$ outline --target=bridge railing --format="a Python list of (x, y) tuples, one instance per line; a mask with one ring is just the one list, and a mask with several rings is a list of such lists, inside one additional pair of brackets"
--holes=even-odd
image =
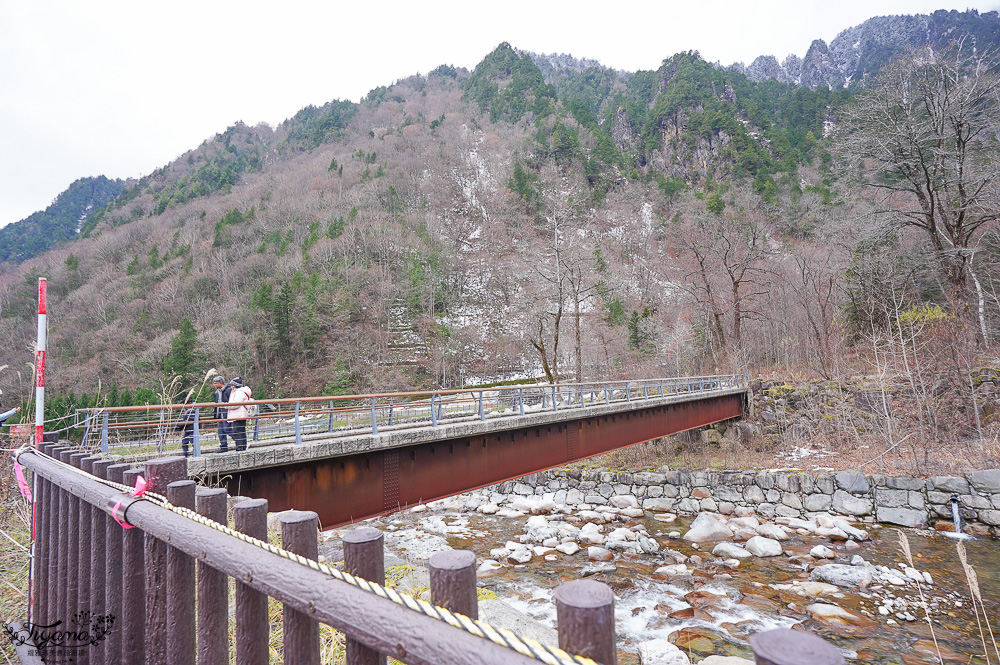
[[(569, 409), (583, 409), (747, 387), (744, 374), (617, 381), (521, 385), (483, 388), (254, 400), (251, 404), (255, 411), (246, 418), (247, 445), (299, 444), (312, 438), (382, 433), (406, 428), (442, 426), (455, 423), (525, 416), (548, 411), (557, 412)], [(219, 426), (231, 422), (212, 418), (217, 408), (227, 404), (197, 403), (78, 409), (76, 425), (84, 430), (83, 447), (142, 460), (181, 450), (186, 437), (192, 455), (201, 456), (206, 446), (219, 447)], [(187, 424), (187, 433), (181, 430), (189, 409), (193, 409), (193, 419)], [(229, 450), (236, 448), (230, 440)]]
[[(286, 665), (320, 665), (322, 623), (345, 634), (348, 663), (373, 665), (386, 663), (386, 655), (411, 664), (503, 664), (598, 665), (590, 657), (608, 664), (616, 662), (612, 590), (594, 581), (569, 582), (555, 591), (563, 650), (500, 632), (478, 619), (475, 555), (469, 551), (441, 552), (430, 559), (430, 603), (397, 592), (386, 586), (382, 532), (367, 527), (346, 533), (342, 567), (324, 563), (318, 552), (319, 523), (315, 512), (289, 511), (281, 514), (279, 546), (269, 543), (267, 501), (262, 499), (229, 500), (226, 490), (200, 488), (186, 477), (186, 460), (175, 457), (152, 460), (142, 470), (47, 442), (38, 449), (21, 452), (16, 459), (34, 475), (36, 513), (31, 617), (26, 625), (6, 631), (13, 642), (35, 647), (33, 662), (83, 662), (92, 665), (193, 664), (220, 665), (229, 662), (233, 645), (238, 663), (267, 664), (272, 652), (281, 648)], [(283, 604), (282, 620), (269, 618), (268, 598)], [(235, 579), (235, 598), (231, 597), (229, 578)]]
[[(382, 532), (371, 528), (354, 529), (343, 536), (343, 564), (329, 565), (319, 555), (317, 514), (309, 511), (285, 511), (280, 518), (280, 547), (269, 542), (267, 500), (229, 497), (225, 489), (200, 488), (186, 477), (186, 460), (175, 457), (150, 460), (143, 470), (49, 442), (18, 452), (14, 459), (32, 474), (34, 509), (30, 613), (27, 624), (7, 627), (7, 635), (29, 662), (80, 662), (92, 665), (193, 664), (223, 665), (235, 646), (236, 663), (259, 665), (270, 662), (280, 631), (283, 662), (287, 665), (320, 665), (323, 625), (343, 632), (348, 664), (384, 665), (387, 656), (412, 665), (490, 664), (613, 665), (617, 662), (613, 590), (603, 583), (576, 579), (555, 590), (559, 648), (541, 644), (478, 620), (475, 553), (465, 550), (439, 552), (429, 559), (430, 602), (402, 594), (386, 585)], [(836, 648), (811, 634), (790, 630), (760, 632), (749, 639), (759, 665), (844, 665)], [(269, 618), (269, 598), (283, 604), (281, 622)], [(229, 577), (234, 578), (234, 599), (230, 597)]]

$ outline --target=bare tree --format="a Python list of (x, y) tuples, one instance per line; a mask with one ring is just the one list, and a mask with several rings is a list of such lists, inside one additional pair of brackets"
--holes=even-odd
[[(716, 353), (723, 354), (741, 349), (744, 341), (744, 324), (748, 319), (762, 315), (757, 303), (769, 292), (765, 280), (768, 259), (772, 253), (767, 234), (762, 211), (747, 205), (718, 214), (709, 212), (699, 213), (693, 223), (681, 223), (673, 229), (675, 242), (687, 260), (682, 287), (706, 310)], [(741, 202), (747, 204), (752, 202), (744, 198)]]
[(837, 136), (838, 152), (859, 174), (864, 184), (883, 193), (885, 210), (897, 213), (899, 224), (923, 230), (938, 259), (941, 270), (954, 291), (963, 299), (970, 295), (969, 280), (977, 295), (981, 333), (988, 340), (985, 316), (985, 294), (973, 266), (979, 240), (987, 227), (1000, 217), (1000, 162), (995, 158), (996, 142), (1000, 128), (1000, 72), (995, 58), (981, 52), (972, 54), (959, 43), (941, 54), (925, 49), (907, 54), (885, 68), (872, 87), (844, 110)]

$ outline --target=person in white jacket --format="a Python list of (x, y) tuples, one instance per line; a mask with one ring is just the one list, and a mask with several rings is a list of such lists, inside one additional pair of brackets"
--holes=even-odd
[(246, 430), (246, 423), (249, 413), (246, 403), (252, 399), (252, 390), (243, 384), (241, 377), (237, 376), (230, 381), (232, 388), (228, 401), (230, 405), (228, 409), (229, 429), (230, 436), (234, 439), (236, 451), (243, 451), (247, 449)]

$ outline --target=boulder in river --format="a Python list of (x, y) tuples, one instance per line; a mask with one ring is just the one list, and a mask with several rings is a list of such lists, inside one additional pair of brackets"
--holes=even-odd
[(831, 595), (840, 592), (840, 588), (824, 582), (806, 581), (796, 581), (793, 585), (803, 595), (811, 597), (816, 597), (824, 595)]
[(659, 551), (659, 544), (654, 539), (643, 536), (640, 536), (638, 541), (641, 550), (647, 554), (653, 554)]
[(668, 617), (679, 621), (695, 619), (701, 621), (713, 622), (714, 618), (712, 614), (705, 610), (694, 607), (688, 607), (674, 611), (668, 613)]
[(688, 531), (684, 534), (683, 539), (689, 542), (698, 543), (712, 541), (728, 540), (732, 536), (732, 532), (728, 526), (720, 521), (705, 513), (698, 515), (692, 523)]
[(746, 542), (745, 549), (753, 555), (760, 557), (771, 557), (783, 554), (783, 549), (780, 543), (776, 540), (759, 536), (755, 536)]
[(812, 617), (830, 627), (835, 627), (839, 632), (847, 629), (850, 633), (856, 630), (869, 631), (873, 630), (878, 626), (875, 622), (836, 605), (824, 603), (814, 603), (804, 608)]
[(872, 573), (867, 567), (838, 564), (826, 564), (813, 569), (810, 575), (810, 579), (835, 585), (839, 587), (866, 587), (872, 582)]
[(520, 564), (526, 563), (532, 559), (532, 551), (524, 547), (523, 547), (512, 552), (508, 555), (508, 559), (511, 563)]
[(790, 539), (790, 537), (786, 531), (778, 525), (770, 524), (765, 524), (757, 527), (756, 530), (757, 535), (779, 541), (785, 541)]
[(556, 509), (556, 505), (554, 501), (546, 499), (541, 499), (534, 502), (531, 508), (531, 513), (534, 515), (538, 515), (550, 513)]
[(657, 568), (653, 573), (657, 575), (670, 576), (685, 575), (690, 574), (688, 567), (684, 564), (672, 564)]
[(818, 535), (827, 537), (834, 541), (838, 541), (839, 542), (848, 540), (849, 537), (847, 533), (841, 529), (836, 527), (818, 527), (815, 532)]
[(656, 639), (643, 642), (639, 644), (638, 649), (639, 658), (641, 665), (690, 665), (690, 661), (687, 655), (681, 649), (667, 641), (662, 639)]
[(713, 555), (726, 559), (733, 558), (742, 559), (752, 557), (752, 554), (742, 547), (733, 543), (723, 542), (716, 545), (712, 552)]
[(555, 549), (560, 552), (567, 555), (572, 555), (579, 551), (580, 547), (574, 542), (567, 542), (556, 546)]
[(600, 547), (592, 546), (588, 548), (588, 557), (590, 561), (595, 561), (606, 562), (610, 561), (614, 558), (614, 554), (610, 550)]
[(607, 535), (607, 539), (616, 541), (637, 540), (638, 538), (638, 534), (630, 529), (624, 528), (618, 528), (613, 530)]
[(503, 567), (499, 562), (493, 559), (485, 559), (480, 565), (477, 570), (477, 575), (481, 576)]
[(733, 527), (733, 539), (737, 542), (744, 542), (758, 535), (756, 529), (740, 526)]
[(597, 574), (606, 573), (614, 573), (618, 568), (612, 563), (598, 563), (593, 565), (587, 566), (581, 569), (580, 574), (581, 577), (586, 577)]
[(757, 517), (749, 516), (747, 517), (741, 517), (731, 518), (728, 522), (729, 528), (734, 529), (737, 527), (747, 528), (755, 530), (761, 525)]

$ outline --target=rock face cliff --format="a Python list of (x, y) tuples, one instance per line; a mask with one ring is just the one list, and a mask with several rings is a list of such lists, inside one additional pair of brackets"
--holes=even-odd
[(844, 87), (845, 77), (838, 69), (836, 60), (826, 43), (821, 38), (813, 41), (802, 62), (799, 80), (800, 85), (813, 89), (824, 86), (834, 90)]
[(860, 87), (886, 63), (909, 49), (927, 46), (940, 50), (958, 41), (968, 48), (987, 49), (1000, 45), (1000, 15), (995, 11), (981, 14), (974, 9), (964, 12), (940, 10), (929, 15), (875, 17), (841, 32), (828, 46), (822, 39), (814, 40), (803, 59), (792, 53), (779, 65), (776, 57), (769, 55), (759, 56), (748, 67), (733, 65), (754, 82), (771, 79), (799, 84), (814, 89), (822, 85), (832, 89)]
[(918, 47), (927, 43), (928, 29), (932, 16), (898, 16), (876, 17), (842, 32), (831, 42), (830, 49), (836, 56), (838, 70), (851, 82), (861, 83), (865, 78), (878, 70), (883, 62), (896, 56), (906, 49)]
[(785, 71), (778, 62), (777, 58), (768, 54), (767, 56), (758, 56), (746, 69), (745, 73), (750, 80), (757, 82), (772, 78), (785, 81), (789, 78)]

